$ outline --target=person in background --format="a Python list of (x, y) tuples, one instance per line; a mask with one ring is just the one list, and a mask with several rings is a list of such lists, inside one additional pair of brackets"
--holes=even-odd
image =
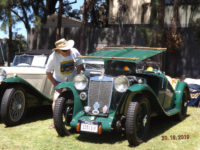
[[(68, 41), (64, 39), (61, 39), (55, 42), (55, 44), (56, 48), (52, 49), (53, 53), (50, 55), (45, 69), (46, 71), (47, 78), (50, 80), (54, 87), (54, 93), (52, 107), (53, 112), (56, 100), (61, 92), (61, 90), (56, 90), (55, 87), (60, 83), (66, 81), (72, 81), (74, 76), (81, 71), (82, 67), (82, 63), (81, 60), (78, 59), (78, 56), (80, 56), (80, 54), (77, 49), (74, 48), (74, 41), (72, 40), (68, 40)], [(54, 128), (54, 124), (53, 123), (50, 127), (50, 128)]]

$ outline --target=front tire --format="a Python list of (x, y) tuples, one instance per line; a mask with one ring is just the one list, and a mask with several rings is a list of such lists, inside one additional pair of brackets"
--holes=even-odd
[(10, 88), (6, 89), (3, 95), (1, 105), (1, 118), (3, 123), (7, 126), (12, 126), (20, 124), (23, 120), (25, 116), (26, 112), (26, 98), (25, 93), (23, 88), (17, 87), (13, 87), (15, 88)]
[(146, 138), (148, 133), (150, 121), (150, 107), (148, 99), (143, 97), (137, 97), (139, 98), (134, 98), (133, 101), (130, 102), (128, 108), (126, 120), (126, 133), (127, 139), (130, 145), (132, 146), (136, 146), (143, 142)]
[(67, 128), (67, 127), (71, 121), (72, 117), (73, 109), (73, 103), (68, 103), (68, 99), (62, 96), (60, 97), (59, 97), (56, 101), (54, 109), (53, 116), (55, 128), (59, 136), (63, 136), (70, 135), (70, 133), (68, 129)]

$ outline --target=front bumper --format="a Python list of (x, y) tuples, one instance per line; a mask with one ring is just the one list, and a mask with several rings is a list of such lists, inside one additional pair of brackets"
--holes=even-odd
[(93, 122), (99, 124), (101, 124), (102, 131), (109, 131), (113, 130), (113, 127), (112, 127), (114, 119), (115, 112), (112, 112), (110, 111), (108, 116), (107, 117), (93, 116), (95, 115), (90, 116), (86, 116), (84, 111), (79, 112), (76, 116), (73, 117), (71, 123), (70, 121), (70, 126), (74, 128), (77, 128), (78, 123), (80, 123), (82, 121)]

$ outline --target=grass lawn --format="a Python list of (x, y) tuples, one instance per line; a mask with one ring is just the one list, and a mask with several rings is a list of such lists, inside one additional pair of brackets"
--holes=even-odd
[(182, 150), (200, 150), (200, 108), (196, 108), (188, 107), (188, 115), (186, 119), (181, 122), (177, 122), (170, 118), (153, 118), (151, 121), (151, 128), (148, 141), (134, 148), (129, 146), (125, 136), (115, 133), (106, 133), (102, 135), (87, 135), (73, 134), (67, 137), (59, 137), (54, 129), (50, 129), (47, 127), (52, 123), (51, 112), (49, 108), (48, 111), (40, 110), (35, 110), (27, 115), (28, 119), (29, 118), (27, 122), (21, 125), (14, 127), (9, 128), (5, 128), (4, 124), (0, 123), (0, 150), (72, 150), (89, 150), (87, 149), (96, 150), (125, 150), (129, 149), (144, 150), (175, 150), (173, 149)]

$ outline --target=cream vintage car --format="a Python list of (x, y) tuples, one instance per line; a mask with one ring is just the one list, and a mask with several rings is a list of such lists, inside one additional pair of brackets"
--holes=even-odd
[(53, 87), (49, 80), (47, 79), (45, 71), (45, 66), (47, 62), (48, 57), (51, 52), (50, 50), (42, 50), (38, 51), (37, 50), (33, 51), (27, 51), (27, 52), (15, 55), (14, 59), (12, 63), (11, 67), (0, 67), (0, 107), (0, 113), (2, 122), (7, 126), (13, 126), (18, 124), (24, 119), (26, 112), (27, 108), (34, 107), (32, 106), (51, 105), (52, 101)]

